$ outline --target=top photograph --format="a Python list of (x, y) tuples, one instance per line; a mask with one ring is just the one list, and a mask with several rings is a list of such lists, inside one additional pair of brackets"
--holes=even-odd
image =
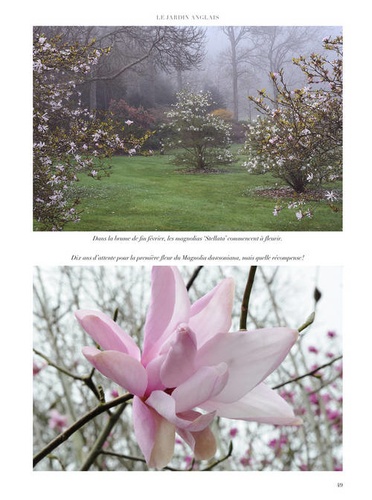
[(33, 231), (42, 231), (240, 231), (342, 231), (343, 137), (343, 45), (342, 26), (33, 26)]

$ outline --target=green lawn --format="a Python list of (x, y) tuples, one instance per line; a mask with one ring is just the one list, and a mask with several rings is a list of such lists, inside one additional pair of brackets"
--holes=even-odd
[(240, 162), (225, 168), (229, 173), (209, 174), (191, 174), (183, 173), (169, 162), (170, 155), (156, 155), (149, 157), (113, 157), (110, 177), (97, 181), (83, 173), (72, 194), (80, 197), (81, 201), (79, 208), (83, 210), (80, 223), (65, 225), (65, 231), (338, 231), (342, 229), (342, 216), (341, 203), (336, 204), (338, 211), (332, 211), (324, 201), (311, 204), (316, 208), (314, 218), (297, 221), (293, 210), (283, 209), (278, 217), (274, 217), (272, 213), (276, 202), (274, 198), (260, 196), (258, 188), (271, 188), (278, 181), (267, 175), (251, 175), (241, 166)]

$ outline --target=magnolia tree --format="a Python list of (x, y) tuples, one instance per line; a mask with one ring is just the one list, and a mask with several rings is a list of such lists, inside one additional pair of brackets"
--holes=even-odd
[(231, 142), (231, 125), (220, 117), (210, 112), (212, 101), (210, 92), (204, 92), (194, 93), (184, 89), (177, 94), (177, 101), (172, 110), (166, 114), (167, 122), (165, 129), (168, 133), (167, 146), (174, 148), (181, 148), (181, 152), (175, 155), (174, 161), (175, 165), (181, 165), (200, 172), (205, 172), (220, 166), (232, 163), (234, 159), (229, 149)]
[(274, 85), (276, 98), (271, 97), (262, 89), (257, 97), (250, 97), (261, 114), (255, 123), (248, 126), (247, 139), (244, 149), (249, 158), (245, 164), (251, 173), (262, 173), (269, 172), (286, 183), (297, 193), (303, 193), (308, 186), (317, 187), (326, 181), (333, 181), (341, 178), (342, 170), (342, 36), (334, 39), (324, 39), (323, 44), (328, 56), (313, 54), (308, 58), (302, 56), (292, 61), (300, 68), (306, 77), (308, 85), (300, 89), (290, 90), (285, 81), (283, 71), (270, 75)]
[[(151, 274), (147, 268), (85, 267), (35, 268), (34, 288), (35, 320), (34, 349), (34, 465), (37, 470), (144, 470), (153, 469), (184, 470), (340, 470), (342, 466), (342, 370), (339, 333), (327, 327), (328, 317), (316, 319), (321, 294), (316, 289), (316, 302), (313, 298), (314, 277), (322, 274), (319, 270), (279, 268), (183, 268), (155, 267)], [(309, 310), (315, 310), (315, 317), (305, 321)]]
[(116, 149), (127, 150), (128, 145), (124, 139), (116, 133), (114, 122), (108, 118), (104, 120), (98, 119), (95, 114), (81, 105), (79, 86), (91, 72), (92, 68), (108, 50), (97, 50), (90, 45), (68, 44), (62, 43), (58, 36), (49, 40), (40, 33), (36, 33), (33, 46), (34, 104), (33, 127), (33, 169), (34, 173), (33, 184), (33, 193), (34, 219), (39, 223), (37, 227), (46, 230), (61, 230), (67, 222), (78, 222), (80, 217), (77, 208), (79, 200), (71, 188), (77, 180), (78, 173), (83, 171), (97, 179), (107, 174), (109, 167), (107, 159)]

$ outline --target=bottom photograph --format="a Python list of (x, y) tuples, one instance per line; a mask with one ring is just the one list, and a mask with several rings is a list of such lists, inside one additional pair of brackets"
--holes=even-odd
[(342, 267), (302, 266), (188, 266), (172, 267), (62, 266), (64, 267), (34, 267), (33, 292), (34, 331), (33, 336), (33, 467), (37, 471), (342, 471)]

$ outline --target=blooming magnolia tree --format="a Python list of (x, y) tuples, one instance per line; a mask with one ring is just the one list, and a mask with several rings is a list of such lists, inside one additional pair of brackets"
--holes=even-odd
[(264, 89), (260, 91), (258, 97), (250, 97), (261, 114), (255, 123), (248, 126), (245, 148), (248, 159), (245, 164), (251, 173), (262, 173), (269, 172), (284, 181), (297, 193), (303, 193), (309, 185), (318, 186), (325, 182), (341, 178), (342, 170), (342, 37), (322, 40), (324, 47), (329, 56), (313, 54), (308, 58), (302, 56), (292, 61), (300, 68), (306, 77), (308, 86), (299, 89), (291, 90), (286, 84), (283, 71), (270, 75), (274, 85), (276, 97), (272, 99)]
[[(149, 468), (179, 470), (275, 470), (336, 470), (342, 467), (341, 448), (341, 366), (336, 332), (330, 330), (317, 345), (306, 341), (311, 321), (296, 328), (285, 326), (285, 311), (281, 309), (274, 285), (279, 271), (251, 268), (246, 284), (242, 279), (242, 269), (229, 268), (234, 279), (218, 268), (190, 270), (164, 267), (154, 268), (150, 282), (144, 269), (75, 268), (35, 269), (34, 414), (35, 467), (45, 470), (145, 470)], [(149, 303), (146, 315), (141, 307), (144, 302)], [(125, 309), (117, 309), (118, 303), (126, 303)], [(70, 312), (74, 309), (80, 328)], [(81, 344), (84, 357), (75, 348)], [(288, 307), (288, 292), (283, 303)], [(80, 309), (90, 304), (95, 309)]]
[(46, 230), (61, 230), (67, 222), (78, 222), (80, 217), (77, 207), (80, 200), (71, 192), (71, 188), (77, 180), (78, 173), (83, 171), (97, 179), (107, 174), (109, 167), (106, 159), (117, 149), (126, 150), (134, 145), (128, 145), (123, 136), (116, 133), (115, 123), (110, 119), (101, 120), (92, 112), (82, 106), (80, 99), (79, 85), (87, 78), (93, 68), (108, 50), (97, 50), (90, 45), (82, 46), (77, 43), (72, 45), (61, 42), (58, 36), (50, 40), (40, 33), (35, 33), (33, 51), (34, 99), (33, 134), (33, 193), (34, 219), (39, 223), (37, 227)]
[(181, 148), (182, 152), (175, 155), (174, 164), (181, 165), (200, 172), (206, 172), (219, 166), (230, 164), (234, 159), (229, 149), (231, 142), (231, 124), (210, 112), (212, 103), (211, 94), (207, 92), (194, 93), (184, 89), (177, 94), (177, 101), (172, 110), (166, 114), (167, 122), (165, 128), (168, 132), (167, 146), (174, 148)]

